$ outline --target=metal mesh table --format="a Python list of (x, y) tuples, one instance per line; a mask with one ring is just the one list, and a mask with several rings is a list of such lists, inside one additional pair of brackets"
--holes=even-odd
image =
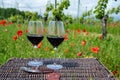
[[(46, 68), (46, 65), (49, 64), (53, 63), (54, 61), (58, 63), (63, 65), (63, 68), (61, 70), (57, 70), (57, 72), (61, 74), (60, 79), (58, 80), (116, 80), (115, 78), (108, 70), (98, 59), (94, 58), (84, 58), (68, 59), (47, 59), (41, 58), (43, 59), (39, 59), (37, 60), (42, 60), (44, 63), (44, 65), (39, 68)], [(22, 70), (20, 70), (20, 67), (25, 66), (27, 67), (28, 65), (27, 66), (28, 61), (33, 60), (32, 58), (12, 58), (3, 65), (0, 68), (0, 80), (46, 80), (46, 76), (50, 73), (40, 73), (38, 74), (28, 73)]]

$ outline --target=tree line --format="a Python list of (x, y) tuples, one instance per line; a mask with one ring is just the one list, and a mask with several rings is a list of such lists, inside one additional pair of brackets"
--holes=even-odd
[(36, 12), (25, 11), (21, 11), (17, 9), (13, 8), (0, 8), (0, 20), (5, 19), (7, 19), (11, 21), (15, 22), (19, 19), (20, 20), (34, 20), (42, 18), (43, 17)]
[(20, 11), (14, 8), (0, 8), (0, 19), (8, 18), (12, 15), (13, 16), (18, 15), (18, 14), (23, 16), (24, 18), (25, 16), (25, 12), (24, 11)]

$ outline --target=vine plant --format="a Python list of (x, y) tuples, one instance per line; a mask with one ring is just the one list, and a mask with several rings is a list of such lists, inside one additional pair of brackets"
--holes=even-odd
[[(101, 20), (102, 24), (102, 34), (103, 38), (107, 36), (106, 26), (108, 18), (108, 15), (106, 11), (105, 11), (107, 7), (108, 1), (110, 0), (99, 0), (97, 6), (96, 6), (94, 11), (95, 15), (96, 18)], [(113, 0), (116, 1), (118, 0)]]
[(88, 11), (83, 13), (81, 17), (80, 18), (80, 23), (83, 24), (85, 16), (86, 17), (92, 15), (92, 11), (94, 11), (92, 9)]
[(54, 4), (50, 3), (46, 5), (46, 12), (44, 14), (45, 18), (44, 18), (46, 22), (48, 20), (48, 16), (49, 12), (52, 12), (52, 16), (54, 20), (55, 18), (57, 21), (61, 21), (65, 15), (64, 15), (63, 11), (64, 9), (68, 9), (68, 8), (70, 5), (70, 1), (68, 0), (62, 0), (61, 3), (56, 3), (56, 6), (54, 8)]

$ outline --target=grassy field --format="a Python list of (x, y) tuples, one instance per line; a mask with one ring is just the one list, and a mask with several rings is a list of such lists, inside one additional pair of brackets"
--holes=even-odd
[[(104, 39), (102, 39), (101, 34), (101, 24), (99, 23), (89, 24), (83, 25), (78, 23), (68, 24), (67, 25), (65, 24), (66, 33), (64, 42), (59, 46), (57, 51), (56, 53), (56, 57), (59, 58), (88, 58), (95, 57), (97, 58), (118, 78), (120, 77), (120, 26), (120, 22), (116, 22), (118, 23), (109, 23), (107, 29), (108, 34), (106, 38)], [(27, 24), (19, 24), (13, 23), (15, 24), (7, 24), (4, 26), (0, 25), (0, 65), (4, 64), (5, 62), (11, 58), (15, 57), (24, 58), (46, 58), (50, 58), (54, 57), (53, 48), (47, 40), (46, 37), (46, 31), (47, 27), (45, 27), (45, 35), (43, 41), (37, 46), (39, 47), (38, 49), (34, 49), (32, 44), (28, 41), (26, 36), (27, 32)], [(22, 34), (18, 36), (18, 31), (22, 31)]]

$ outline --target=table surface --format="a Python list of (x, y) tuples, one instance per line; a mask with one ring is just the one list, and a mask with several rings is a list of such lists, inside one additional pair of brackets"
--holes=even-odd
[[(61, 69), (56, 71), (57, 73), (61, 73), (59, 74), (61, 75), (59, 80), (116, 80), (114, 76), (108, 70), (98, 59), (94, 58), (83, 58), (67, 59), (48, 59), (42, 58), (37, 60), (42, 60), (44, 63), (44, 65), (39, 68), (46, 69), (47, 69), (46, 66), (48, 64), (52, 64), (54, 61), (58, 63), (63, 65), (63, 68)], [(47, 80), (46, 77), (51, 73), (36, 73), (38, 74), (33, 73), (29, 73), (19, 69), (21, 68), (19, 67), (24, 67), (22, 66), (28, 67), (28, 64), (27, 63), (32, 60), (34, 59), (30, 58), (13, 58), (9, 60), (6, 63), (0, 67), (0, 80)]]

